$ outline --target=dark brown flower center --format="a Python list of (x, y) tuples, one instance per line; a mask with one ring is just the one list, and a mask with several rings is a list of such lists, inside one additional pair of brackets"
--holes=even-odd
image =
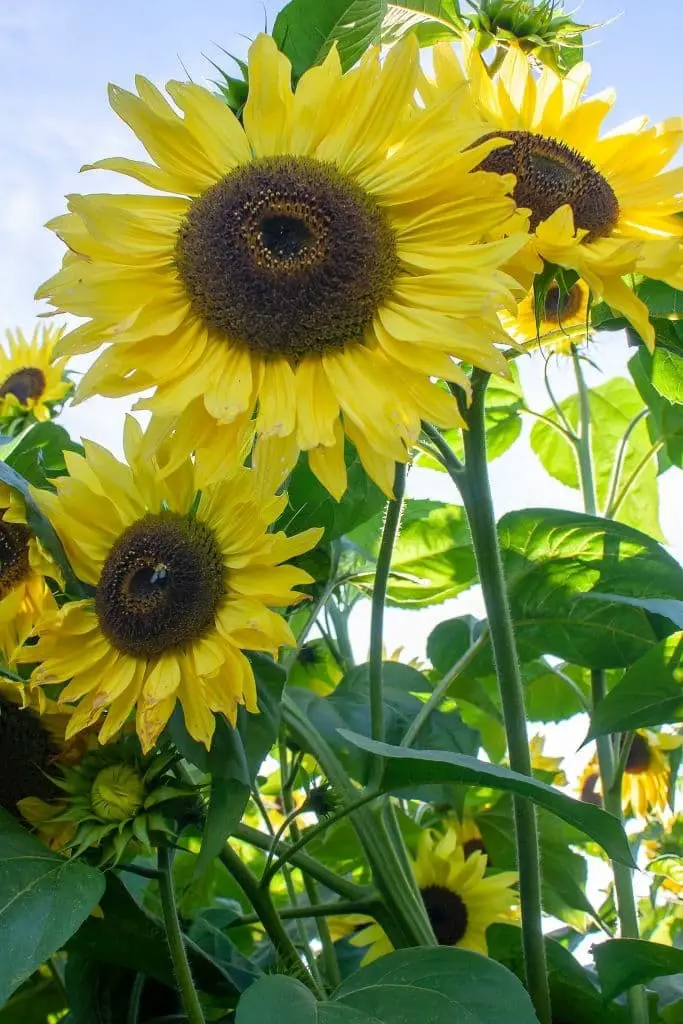
[(36, 797), (46, 800), (56, 795), (57, 789), (47, 776), (51, 762), (58, 753), (48, 732), (44, 729), (38, 716), (0, 696), (0, 806), (15, 816), (20, 817), (16, 804), (26, 797)]
[(226, 574), (219, 545), (210, 527), (194, 518), (168, 512), (147, 515), (127, 528), (115, 542), (106, 559), (96, 591), (95, 604), (101, 629), (115, 648), (134, 657), (144, 658), (157, 656), (169, 650), (182, 649), (206, 635), (214, 626), (217, 609), (226, 592)]
[(511, 144), (494, 150), (480, 164), (481, 169), (500, 174), (515, 173), (517, 180), (513, 193), (517, 205), (531, 210), (531, 229), (533, 230), (563, 205), (568, 204), (572, 208), (575, 227), (588, 231), (587, 240), (591, 241), (609, 235), (617, 223), (619, 212), (619, 204), (611, 185), (592, 163), (561, 142), (533, 133), (522, 131), (501, 131), (488, 134), (485, 138), (499, 137), (509, 140)]
[(581, 306), (582, 296), (581, 288), (577, 282), (568, 291), (562, 292), (556, 283), (552, 283), (547, 291), (544, 304), (544, 320), (559, 326), (568, 321), (577, 314)]
[(13, 372), (0, 386), (0, 399), (12, 393), (22, 405), (26, 405), (29, 399), (39, 399), (45, 390), (46, 381), (43, 372), (35, 367), (26, 367)]
[(0, 519), (0, 600), (7, 596), (16, 586), (27, 578), (30, 572), (29, 551), (30, 530), (22, 524), (6, 523)]
[(596, 792), (596, 788), (599, 781), (599, 774), (596, 772), (591, 772), (585, 779), (582, 786), (580, 797), (581, 801), (593, 804), (597, 806), (602, 806), (602, 801), (600, 795)]
[(367, 192), (333, 165), (305, 157), (285, 156), (260, 159), (231, 171), (194, 202), (181, 227), (176, 248), (177, 268), (198, 317), (230, 340), (264, 356), (300, 358), (308, 354), (343, 348), (346, 344), (361, 341), (378, 308), (390, 290), (398, 265), (394, 233), (381, 209)]
[(467, 929), (468, 921), (468, 910), (460, 896), (444, 886), (431, 885), (421, 889), (422, 898), (437, 941), (440, 945), (453, 946), (462, 940)]
[(647, 771), (651, 762), (651, 753), (649, 745), (645, 738), (636, 733), (633, 738), (625, 766), (625, 771), (630, 774), (640, 774)]
[(481, 836), (467, 840), (463, 845), (463, 850), (466, 859), (468, 857), (473, 853), (478, 852), (484, 853), (487, 857), (489, 855), (484, 842)]

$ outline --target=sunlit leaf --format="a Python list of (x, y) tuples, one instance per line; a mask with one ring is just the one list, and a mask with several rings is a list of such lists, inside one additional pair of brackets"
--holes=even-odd
[(321, 62), (327, 54), (332, 44), (336, 41), (343, 69), (351, 68), (370, 45), (379, 42), (382, 22), (387, 12), (387, 0), (327, 0), (323, 3), (318, 0), (289, 0), (276, 17), (272, 33), (278, 46), (290, 60), (294, 77), (298, 78), (310, 67)]

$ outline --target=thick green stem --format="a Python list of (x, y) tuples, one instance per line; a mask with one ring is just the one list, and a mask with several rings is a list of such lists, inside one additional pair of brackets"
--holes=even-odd
[(577, 443), (577, 454), (579, 462), (580, 480), (585, 512), (594, 516), (597, 511), (597, 506), (590, 438), (591, 428), (589, 392), (584, 379), (581, 364), (581, 359), (575, 347), (572, 345), (572, 356), (577, 384), (579, 401), (580, 425)]
[(329, 602), (327, 608), (331, 623), (334, 628), (335, 636), (339, 653), (346, 669), (354, 667), (355, 661), (349, 635), (346, 616), (334, 600)]
[[(513, 626), (507, 596), (488, 474), (485, 426), (485, 396), (489, 375), (476, 369), (473, 374), (473, 393), (471, 407), (465, 411), (468, 428), (464, 433), (466, 473), (459, 483), (469, 521), (486, 610), (504, 717), (511, 769), (530, 776), (531, 771), (522, 680), (518, 660)], [(522, 916), (522, 937), (527, 986), (541, 1024), (550, 1024), (551, 1015), (542, 921), (540, 854), (535, 809), (525, 798), (514, 797), (514, 809), (520, 882), (520, 896)]]
[(206, 1024), (197, 992), (194, 985), (178, 916), (171, 868), (172, 864), (171, 853), (167, 847), (159, 847), (158, 852), (159, 887), (163, 919), (175, 976), (177, 981), (188, 1024)]
[(251, 904), (273, 945), (285, 969), (292, 972), (301, 980), (317, 995), (321, 995), (317, 988), (311, 975), (304, 965), (282, 923), (268, 891), (261, 888), (251, 871), (231, 846), (227, 843), (221, 852), (220, 859), (240, 887)]
[[(383, 635), (384, 613), (393, 549), (399, 530), (406, 483), (406, 465), (397, 462), (394, 481), (394, 499), (388, 504), (376, 566), (372, 598), (370, 632), (369, 677), (371, 730), (372, 739), (382, 742), (385, 738), (385, 719), (383, 673)], [(377, 756), (373, 758), (369, 786), (373, 789), (380, 782), (384, 766), (382, 759)]]

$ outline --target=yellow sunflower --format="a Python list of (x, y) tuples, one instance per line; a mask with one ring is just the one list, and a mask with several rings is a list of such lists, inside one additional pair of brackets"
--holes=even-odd
[[(136, 421), (128, 416), (124, 432), (125, 466), (95, 443), (85, 442), (85, 457), (65, 452), (69, 476), (53, 480), (57, 493), (37, 491), (35, 497), (57, 530), (77, 575), (95, 590), (92, 598), (68, 603), (39, 622), (39, 643), (23, 650), (17, 660), (37, 665), (31, 678), (34, 685), (71, 681), (60, 693), (60, 702), (77, 704), (67, 730), (67, 737), (93, 725), (106, 715), (98, 736), (103, 744), (117, 734), (133, 710), (137, 709), (136, 728), (145, 753), (153, 746), (179, 699), (189, 733), (209, 748), (215, 727), (214, 711), (222, 713), (234, 724), (238, 705), (258, 712), (254, 675), (243, 649), (275, 652), (279, 645), (294, 643), (288, 624), (268, 606), (287, 606), (303, 597), (291, 588), (311, 581), (306, 571), (281, 563), (313, 547), (322, 531), (310, 530), (292, 537), (267, 531), (286, 505), (286, 494), (275, 494), (282, 482), (275, 459), (259, 461), (251, 470), (242, 466), (240, 453), (227, 453), (223, 481), (201, 491), (197, 487), (194, 462), (186, 458), (174, 472), (161, 476), (158, 462), (140, 459), (142, 432)], [(160, 464), (167, 452), (160, 448)]]
[(61, 585), (61, 574), (26, 523), (25, 507), (22, 498), (4, 484), (0, 484), (0, 654), (6, 663), (12, 664), (19, 648), (31, 634), (38, 619), (44, 612), (56, 609), (56, 605), (47, 581), (48, 577)]
[[(440, 945), (457, 946), (487, 955), (486, 930), (491, 924), (510, 920), (518, 897), (512, 887), (519, 879), (516, 872), (502, 872), (484, 878), (487, 862), (486, 854), (476, 850), (467, 856), (458, 841), (458, 829), (450, 823), (443, 835), (428, 829), (420, 836), (417, 859), (413, 865), (415, 876), (437, 940)], [(362, 962), (368, 963), (394, 950), (392, 944), (380, 925), (373, 923), (349, 939), (354, 946), (371, 946)]]
[(526, 350), (541, 346), (557, 354), (570, 354), (572, 344), (580, 344), (587, 339), (590, 329), (589, 299), (590, 291), (584, 282), (579, 279), (571, 287), (567, 293), (562, 294), (557, 284), (553, 283), (548, 289), (538, 327), (536, 323), (533, 291), (520, 302), (515, 318), (505, 311), (501, 311), (501, 321), (508, 334)]
[(683, 206), (683, 168), (665, 170), (683, 140), (683, 118), (673, 118), (653, 126), (642, 118), (601, 137), (601, 124), (616, 99), (611, 90), (589, 99), (582, 99), (590, 74), (590, 65), (580, 62), (563, 78), (547, 67), (537, 77), (521, 49), (511, 47), (493, 81), (477, 49), (464, 41), (465, 70), (449, 44), (436, 44), (434, 55), (436, 85), (422, 82), (427, 99), (469, 81), (469, 115), (481, 117), (483, 138), (498, 137), (509, 144), (490, 153), (479, 166), (503, 174), (515, 174), (517, 182), (513, 194), (519, 207), (529, 210), (534, 249), (547, 261), (578, 273), (596, 297), (602, 298), (629, 319), (650, 349), (655, 343), (647, 307), (624, 282), (623, 276), (634, 272), (665, 281), (675, 287), (683, 287), (683, 222), (677, 215)]
[(64, 377), (66, 358), (55, 358), (55, 347), (65, 329), (41, 326), (35, 329), (31, 338), (27, 339), (21, 330), (6, 331), (7, 343), (6, 349), (0, 348), (0, 418), (8, 419), (30, 413), (39, 421), (47, 421), (51, 415), (51, 407), (65, 399), (71, 388), (71, 382)]
[(195, 420), (202, 433), (257, 411), (258, 434), (291, 437), (309, 456), (311, 469), (337, 499), (345, 491), (344, 435), (355, 444), (368, 473), (391, 494), (395, 461), (406, 461), (424, 418), (443, 427), (461, 424), (456, 400), (430, 378), (439, 377), (468, 386), (453, 357), (505, 374), (507, 364), (495, 344), (506, 340), (495, 314), (500, 306), (515, 308), (510, 289), (517, 284), (499, 269), (525, 244), (521, 233), (501, 238), (517, 208), (508, 195), (515, 179), (474, 170), (501, 142), (493, 139), (474, 146), (481, 127), (452, 117), (452, 102), (422, 110), (414, 102), (420, 55), (413, 36), (394, 47), (381, 63), (377, 47), (369, 50), (354, 69), (343, 75), (336, 49), (301, 77), (293, 93), (290, 64), (269, 36), (259, 35), (249, 51), (249, 92), (241, 124), (224, 102), (198, 84), (171, 82), (166, 87), (182, 116), (147, 79), (137, 78), (137, 95), (112, 86), (111, 106), (139, 137), (153, 163), (113, 157), (89, 166), (120, 172), (168, 195), (73, 195), (68, 200), (69, 212), (49, 224), (69, 248), (62, 268), (37, 294), (86, 321), (60, 342), (61, 354), (84, 353), (108, 345), (80, 383), (79, 401), (95, 393), (110, 396), (155, 389), (140, 405), (171, 421), (184, 414), (189, 445)]
[[(643, 818), (654, 816), (661, 819), (670, 817), (668, 797), (670, 774), (670, 766), (664, 752), (683, 746), (683, 736), (655, 732), (651, 730), (639, 730), (634, 737), (627, 760), (622, 782), (622, 805), (624, 812)], [(583, 770), (577, 787), (582, 801), (602, 806), (601, 783), (597, 758), (595, 753)]]
[(536, 734), (530, 739), (529, 744), (531, 762), (531, 766), (533, 770), (545, 773), (552, 775), (552, 784), (559, 786), (563, 786), (567, 784), (567, 778), (565, 773), (561, 768), (563, 757), (551, 757), (544, 754), (545, 738), (540, 734)]

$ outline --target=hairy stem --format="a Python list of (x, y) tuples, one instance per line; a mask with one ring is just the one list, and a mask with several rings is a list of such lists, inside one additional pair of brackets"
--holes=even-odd
[(597, 501), (594, 478), (590, 438), (591, 428), (589, 392), (585, 382), (581, 366), (581, 359), (574, 345), (572, 348), (572, 356), (577, 384), (579, 401), (580, 426), (578, 435), (577, 446), (580, 480), (585, 512), (594, 516), (597, 512)]
[[(485, 397), (489, 374), (475, 369), (472, 378), (473, 390), (471, 407), (463, 410), (469, 427), (464, 433), (466, 472), (460, 486), (469, 522), (486, 609), (491, 642), (499, 685), (511, 769), (530, 776), (531, 767), (526, 724), (523, 687), (503, 570), (488, 474), (485, 425)], [(522, 915), (522, 938), (527, 986), (541, 1024), (550, 1024), (551, 1015), (542, 921), (540, 855), (535, 808), (531, 802), (516, 796), (513, 801), (520, 880), (519, 884)]]
[(165, 847), (160, 847), (157, 851), (159, 875), (159, 887), (163, 920), (174, 970), (188, 1024), (206, 1024), (197, 992), (194, 986), (178, 915), (171, 868), (172, 864), (171, 852)]

